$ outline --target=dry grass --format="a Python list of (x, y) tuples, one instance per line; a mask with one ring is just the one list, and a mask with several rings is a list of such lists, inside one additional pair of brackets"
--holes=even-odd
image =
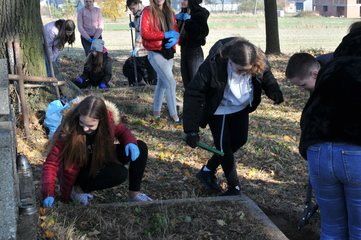
[[(265, 97), (259, 108), (250, 117), (250, 127), (248, 143), (236, 153), (237, 168), (242, 184), (242, 191), (249, 196), (272, 218), (282, 220), (281, 227), (291, 239), (317, 239), (318, 229), (318, 220), (306, 228), (306, 232), (297, 233), (295, 229), (302, 211), (307, 179), (307, 163), (298, 155), (299, 127), (300, 114), (308, 95), (284, 80), (284, 71), (289, 55), (269, 56), (273, 71), (284, 93), (285, 101), (282, 105), (276, 106)], [(155, 199), (169, 199), (195, 197), (214, 196), (214, 194), (204, 191), (194, 176), (211, 155), (200, 149), (191, 149), (184, 144), (182, 128), (173, 126), (168, 120), (165, 107), (161, 121), (156, 121), (151, 117), (152, 97), (153, 91), (152, 87), (140, 88), (124, 88), (126, 80), (122, 74), (122, 66), (130, 51), (129, 31), (107, 31), (103, 36), (114, 60), (112, 85), (113, 90), (98, 92), (116, 103), (121, 109), (124, 121), (138, 138), (146, 141), (149, 148), (149, 160), (141, 189)], [(135, 209), (88, 209), (64, 206), (59, 203), (56, 208), (42, 216), (41, 222), (54, 221), (49, 228), (58, 238), (69, 239), (174, 239), (183, 231), (175, 225), (185, 226), (175, 209), (140, 209), (138, 214)], [(281, 46), (291, 46), (287, 52), (294, 52), (304, 48), (313, 53), (329, 51), (335, 48), (347, 29), (350, 20), (340, 19), (340, 25), (335, 19), (317, 18), (297, 18), (297, 22), (286, 18), (280, 20)], [(45, 110), (46, 104), (55, 96), (39, 91), (30, 93), (29, 101), (34, 113), (31, 126), (33, 137), (31, 141), (23, 141), (21, 129), (18, 134), (18, 149), (28, 155), (32, 162), (39, 199), (41, 166), (45, 158), (46, 135), (34, 116), (37, 110)], [(225, 25), (217, 25), (224, 17), (217, 15), (210, 18), (213, 25), (207, 44), (204, 48), (206, 54), (212, 43), (222, 37), (241, 34), (260, 46), (264, 43), (263, 20), (258, 17), (231, 16)], [(83, 61), (83, 53), (78, 42), (75, 48), (63, 51), (61, 64), (64, 75), (70, 79), (74, 78), (81, 72)], [(217, 215), (230, 216), (235, 213), (225, 205), (221, 209), (210, 207), (204, 209), (198, 206), (185, 206), (184, 214), (188, 216), (192, 212), (202, 212), (206, 218), (202, 219), (205, 225), (217, 226), (214, 222)], [(127, 183), (117, 187), (95, 193), (93, 204), (103, 203), (122, 202), (126, 200)], [(192, 234), (197, 234), (198, 239), (217, 239), (219, 235), (212, 230), (205, 230), (204, 225), (194, 225), (199, 227), (185, 228)], [(181, 83), (179, 64), (179, 53), (176, 53), (174, 72), (178, 83), (177, 96), (182, 103), (183, 90)], [(207, 128), (201, 132), (202, 141), (212, 145), (210, 132)], [(222, 186), (227, 186), (221, 170), (216, 174)], [(150, 235), (140, 228), (140, 218), (149, 229)], [(245, 23), (240, 29), (233, 28), (239, 19)], [(161, 227), (150, 230), (152, 223), (159, 221)], [(224, 236), (234, 239), (230, 231), (222, 230)], [(140, 111), (134, 111), (133, 105), (141, 105)], [(252, 231), (253, 225), (247, 230)], [(318, 43), (309, 45), (314, 41)], [(325, 34), (329, 39), (325, 40)]]

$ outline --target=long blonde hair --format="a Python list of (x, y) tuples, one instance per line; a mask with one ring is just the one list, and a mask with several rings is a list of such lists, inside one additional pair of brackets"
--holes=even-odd
[[(170, 30), (174, 30), (174, 13), (170, 5), (170, 1), (169, 0), (165, 0), (161, 10), (155, 0), (150, 0), (150, 7), (149, 5), (150, 11), (150, 17), (151, 15), (150, 21), (153, 26), (160, 25), (161, 29), (165, 32)], [(156, 22), (152, 22), (154, 18)]]

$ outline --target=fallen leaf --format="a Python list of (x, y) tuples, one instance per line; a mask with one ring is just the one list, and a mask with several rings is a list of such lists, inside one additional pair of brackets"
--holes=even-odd
[(224, 220), (220, 219), (219, 219), (216, 221), (218, 225), (223, 226), (227, 225), (226, 224)]
[(100, 233), (100, 232), (96, 230), (94, 230), (94, 231), (87, 234), (89, 237), (93, 236), (101, 234)]
[(45, 236), (47, 239), (51, 239), (55, 237), (55, 233), (51, 230), (46, 230), (45, 232)]

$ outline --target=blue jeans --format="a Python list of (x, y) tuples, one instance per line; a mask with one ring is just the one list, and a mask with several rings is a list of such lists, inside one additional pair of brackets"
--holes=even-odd
[(321, 240), (338, 239), (361, 239), (361, 146), (335, 143), (323, 143), (313, 145), (308, 148), (307, 155), (310, 179), (319, 205), (321, 217)]
[(160, 112), (162, 106), (164, 95), (166, 95), (166, 100), (168, 109), (170, 116), (177, 116), (176, 103), (176, 82), (174, 78), (172, 70), (173, 66), (173, 59), (167, 59), (163, 57), (160, 53), (149, 51), (148, 54), (148, 59), (150, 63), (156, 72), (158, 80), (157, 83), (154, 94), (154, 103), (153, 108), (154, 112)]
[(204, 56), (203, 51), (201, 47), (194, 48), (190, 48), (182, 45), (181, 50), (181, 72), (184, 88), (191, 81), (197, 72), (199, 67), (203, 62), (204, 60)]

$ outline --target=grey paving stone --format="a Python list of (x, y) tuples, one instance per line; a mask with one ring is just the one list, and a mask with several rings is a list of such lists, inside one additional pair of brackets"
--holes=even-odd
[(17, 184), (16, 185), (15, 166), (15, 147), (13, 139), (13, 127), (11, 122), (1, 122), (0, 125), (0, 190), (1, 194), (0, 201), (0, 217), (1, 221), (0, 228), (0, 239), (16, 239), (17, 225), (18, 207), (16, 194), (17, 194), (16, 188)]

